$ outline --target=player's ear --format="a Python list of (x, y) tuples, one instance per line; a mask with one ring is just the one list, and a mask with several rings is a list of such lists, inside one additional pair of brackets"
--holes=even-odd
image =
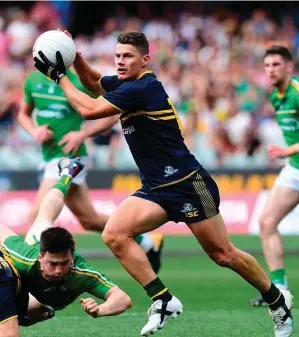
[(289, 73), (293, 73), (294, 71), (294, 63), (290, 61), (288, 62), (287, 63), (287, 68)]
[(143, 67), (146, 67), (148, 64), (150, 59), (150, 55), (148, 54), (146, 55), (144, 55), (143, 58)]

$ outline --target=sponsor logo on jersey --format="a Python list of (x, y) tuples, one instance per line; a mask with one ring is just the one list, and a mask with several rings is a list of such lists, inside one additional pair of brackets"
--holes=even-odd
[(126, 128), (123, 128), (123, 133), (126, 134), (130, 134), (134, 132), (135, 130), (134, 126), (130, 126)]
[(164, 177), (168, 177), (172, 175), (178, 171), (178, 169), (175, 169), (171, 166), (166, 166), (164, 170), (165, 174)]

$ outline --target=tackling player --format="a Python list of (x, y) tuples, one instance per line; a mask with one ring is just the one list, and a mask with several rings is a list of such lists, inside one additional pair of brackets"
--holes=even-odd
[[(18, 116), (18, 121), (22, 126), (37, 142), (41, 144), (44, 164), (44, 174), (28, 222), (32, 224), (38, 212), (41, 201), (45, 195), (59, 179), (57, 163), (61, 157), (68, 156), (72, 158), (76, 157), (80, 157), (83, 163), (87, 163), (87, 149), (84, 143), (87, 138), (101, 132), (108, 130), (115, 121), (113, 120), (104, 120), (82, 126), (83, 119), (71, 105), (68, 101), (61, 88), (57, 86), (55, 82), (37, 71), (29, 73), (24, 84), (24, 98)], [(66, 204), (76, 217), (84, 229), (102, 232), (109, 217), (109, 216), (103, 213), (97, 213), (93, 206), (88, 194), (88, 187), (86, 183), (87, 170), (85, 168), (72, 182), (65, 200)], [(161, 262), (160, 263), (161, 252), (163, 245), (163, 239), (162, 235), (145, 234), (136, 237), (135, 239), (142, 247), (145, 251), (155, 271), (158, 272)], [(78, 89), (84, 91), (87, 95), (92, 95), (82, 84), (77, 76), (69, 70), (67, 72), (68, 76), (72, 82)], [(28, 235), (33, 231), (36, 232), (37, 228), (33, 228), (29, 230)]]
[[(282, 239), (278, 229), (279, 222), (299, 203), (299, 78), (292, 75), (294, 69), (293, 58), (290, 52), (286, 47), (280, 46), (273, 46), (266, 50), (264, 58), (265, 72), (274, 87), (270, 100), (275, 110), (275, 115), (277, 122), (281, 129), (286, 143), (288, 147), (284, 148), (274, 145), (268, 146), (268, 151), (271, 159), (282, 158), (289, 158), (288, 164), (282, 169), (270, 193), (266, 204), (260, 218), (260, 234), (264, 256), (271, 274), (271, 280), (279, 289), (288, 289), (288, 284), (287, 277), (284, 265), (284, 249)], [(251, 300), (251, 303), (255, 306), (259, 306), (266, 305), (262, 297), (258, 297)]]
[[(228, 237), (224, 223), (219, 211), (219, 194), (217, 185), (208, 173), (189, 151), (186, 146), (181, 131), (181, 124), (175, 107), (163, 88), (162, 84), (148, 68), (149, 60), (149, 45), (145, 35), (138, 32), (124, 32), (118, 36), (115, 55), (115, 63), (117, 70), (117, 76), (105, 76), (99, 79), (94, 77), (87, 66), (84, 70), (89, 74), (98, 95), (102, 94), (98, 99), (94, 99), (79, 91), (68, 79), (61, 55), (58, 50), (56, 64), (51, 63), (42, 52), (38, 53), (44, 61), (34, 58), (36, 68), (49, 76), (59, 84), (76, 110), (86, 119), (95, 119), (118, 115), (128, 144), (139, 169), (143, 185), (141, 189), (137, 191), (123, 202), (109, 219), (102, 235), (105, 242), (124, 267), (143, 287), (153, 302), (148, 312), (148, 321), (141, 331), (143, 337), (154, 333), (163, 327), (167, 320), (177, 317), (183, 310), (182, 302), (174, 296), (153, 271), (143, 251), (133, 240), (133, 236), (158, 228), (169, 220), (185, 222), (205, 251), (218, 265), (232, 269), (258, 290), (268, 304), (274, 323), (276, 337), (289, 337), (293, 331), (293, 321), (291, 313), (292, 297), (288, 291), (278, 289), (269, 279), (256, 260), (251, 256), (233, 246)], [(81, 59), (82, 70), (86, 63)]]
[[(28, 326), (53, 317), (56, 310), (61, 310), (73, 302), (82, 294), (86, 292), (106, 302), (99, 304), (92, 298), (80, 298), (82, 309), (93, 318), (120, 314), (131, 307), (131, 301), (129, 297), (103, 274), (88, 264), (84, 260), (75, 250), (75, 245), (73, 237), (65, 228), (51, 227), (53, 223), (60, 213), (64, 205), (64, 199), (72, 179), (76, 177), (85, 165), (74, 159), (60, 160), (61, 178), (42, 200), (40, 209), (35, 222), (39, 222), (45, 230), (41, 234), (40, 238), (34, 235), (30, 239), (35, 243), (30, 246), (6, 226), (0, 224), (0, 240), (2, 244), (0, 255), (0, 337), (19, 337), (19, 325)], [(29, 299), (29, 293), (34, 296)]]

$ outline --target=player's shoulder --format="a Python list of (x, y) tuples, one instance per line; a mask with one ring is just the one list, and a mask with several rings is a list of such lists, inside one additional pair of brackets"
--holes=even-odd
[(298, 94), (299, 94), (299, 77), (297, 76), (292, 76), (291, 79), (290, 83), (293, 90), (293, 93)]
[(122, 82), (121, 87), (122, 88), (127, 90), (125, 91), (135, 92), (133, 93), (140, 92), (146, 90), (150, 90), (156, 88), (155, 84), (156, 84), (160, 83), (152, 71), (147, 71), (142, 73), (141, 73), (139, 77), (135, 80), (131, 81), (126, 81)]

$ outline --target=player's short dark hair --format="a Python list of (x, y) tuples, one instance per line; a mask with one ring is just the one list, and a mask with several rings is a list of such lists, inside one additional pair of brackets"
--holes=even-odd
[(118, 37), (117, 42), (123, 44), (130, 44), (134, 46), (139, 50), (141, 54), (145, 55), (149, 54), (149, 43), (144, 33), (140, 32), (130, 31), (129, 31), (121, 33)]
[(54, 254), (66, 253), (70, 250), (73, 255), (75, 247), (75, 242), (73, 237), (71, 233), (67, 230), (63, 228), (59, 227), (55, 227), (47, 229), (41, 233), (40, 244), (40, 252), (42, 256), (47, 252)]
[(283, 46), (278, 45), (274, 45), (272, 46), (266, 50), (264, 57), (264, 58), (268, 56), (268, 55), (272, 55), (277, 54), (281, 56), (284, 60), (288, 61), (292, 61), (293, 59), (293, 57), (291, 53), (288, 48), (287, 48)]

